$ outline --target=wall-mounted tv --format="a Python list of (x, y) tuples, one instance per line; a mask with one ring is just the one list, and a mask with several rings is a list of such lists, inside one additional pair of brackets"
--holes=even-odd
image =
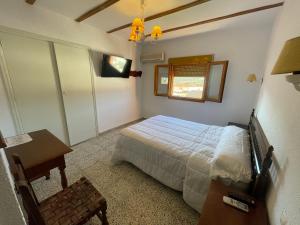
[(103, 57), (102, 64), (101, 77), (114, 77), (129, 78), (129, 76), (131, 68), (132, 60), (123, 58), (121, 57), (104, 54)]

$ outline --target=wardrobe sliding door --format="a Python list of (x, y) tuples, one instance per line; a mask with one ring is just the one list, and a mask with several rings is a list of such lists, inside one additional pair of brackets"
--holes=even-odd
[(6, 86), (9, 86), (10, 100), (14, 113), (14, 117), (17, 127), (18, 133), (28, 132), (43, 129), (47, 129), (64, 142), (68, 144), (68, 141), (61, 96), (57, 90), (59, 89), (59, 83), (56, 77), (53, 64), (54, 62), (51, 56), (50, 42), (17, 36), (4, 33), (0, 33), (1, 47), (1, 56), (2, 68), (4, 64), (6, 68)]
[(70, 143), (72, 145), (76, 144), (96, 136), (97, 133), (96, 128), (96, 118), (92, 82), (91, 67), (88, 49), (61, 44), (54, 43), (54, 46), (62, 92), (66, 119)]

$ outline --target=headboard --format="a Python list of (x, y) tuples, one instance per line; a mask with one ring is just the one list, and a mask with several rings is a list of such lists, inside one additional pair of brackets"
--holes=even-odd
[(253, 110), (250, 120), (249, 124), (250, 144), (251, 157), (252, 171), (252, 180), (249, 191), (251, 195), (260, 198), (264, 198), (266, 194), (270, 181), (270, 176), (269, 169), (272, 163), (272, 158), (273, 146), (270, 145), (257, 118), (255, 115)]

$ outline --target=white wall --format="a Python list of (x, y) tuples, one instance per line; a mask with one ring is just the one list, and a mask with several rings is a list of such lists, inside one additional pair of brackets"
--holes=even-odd
[(271, 71), (286, 40), (295, 37), (300, 36), (300, 20), (299, 18), (300, 0), (286, 0), (283, 9), (274, 26), (266, 67), (264, 79), (265, 80), (261, 90), (257, 107), (258, 117), (270, 143), (274, 146), (276, 159), (278, 160), (280, 169), (277, 178), (272, 187), (268, 199), (268, 205), (269, 213), (272, 225), (279, 225), (281, 215), (286, 216), (289, 220), (288, 225), (296, 225), (300, 224), (300, 178), (299, 174), (300, 168), (300, 140), (299, 136), (300, 130), (300, 92), (297, 92), (291, 84), (285, 81), (285, 75), (270, 76)]
[(8, 164), (4, 151), (0, 147), (0, 191), (1, 195), (0, 206), (0, 224), (3, 225), (21, 225), (25, 224), (25, 221), (21, 210), (18, 204), (18, 201), (15, 192), (13, 191), (14, 185), (13, 180), (12, 182), (12, 177), (9, 171)]
[[(227, 30), (219, 30), (187, 37), (155, 43), (150, 43), (143, 46), (143, 54), (155, 53), (165, 51), (167, 58), (172, 57), (191, 56), (211, 53), (215, 55), (215, 61), (220, 60), (229, 60), (229, 64), (222, 104), (209, 102), (202, 103), (192, 102), (170, 99), (163, 97), (154, 96), (153, 92), (154, 68), (154, 64), (145, 64), (143, 67), (143, 100), (142, 102), (143, 116), (147, 117), (159, 114), (169, 115), (190, 120), (209, 124), (224, 125), (231, 121), (242, 123), (248, 123), (251, 112), (255, 104), (260, 85), (265, 61), (268, 43), (272, 25), (257, 27), (246, 27), (234, 28)], [(259, 82), (252, 84), (247, 83), (246, 78), (250, 73), (256, 73)]]
[[(34, 6), (28, 5), (25, 1), (15, 0), (0, 0), (0, 25), (7, 27), (29, 32), (60, 40), (84, 45), (96, 50), (107, 53), (115, 54), (130, 58), (135, 57), (135, 46), (130, 43), (126, 40), (121, 39), (113, 35), (109, 35), (102, 31), (83, 23), (78, 23), (68, 18), (50, 11)], [(95, 77), (95, 84), (98, 118), (98, 122), (99, 132), (109, 129), (140, 118), (140, 88), (139, 79), (134, 78), (126, 79), (112, 79)], [(0, 84), (1, 93), (0, 100), (0, 111), (1, 113), (0, 126), (5, 136), (14, 135), (14, 129), (8, 114), (9, 110), (5, 101), (5, 97), (3, 93), (3, 85)]]

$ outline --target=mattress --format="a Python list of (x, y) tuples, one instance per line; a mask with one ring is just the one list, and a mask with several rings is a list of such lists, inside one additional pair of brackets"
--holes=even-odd
[(185, 177), (187, 161), (192, 153), (206, 151), (213, 152), (217, 145), (224, 128), (223, 127), (206, 125), (170, 117), (160, 115), (148, 119), (124, 129), (121, 132), (121, 136), (117, 143), (116, 149), (112, 157), (113, 164), (123, 161), (127, 161), (133, 164), (162, 183), (176, 190), (183, 191), (183, 182)]

